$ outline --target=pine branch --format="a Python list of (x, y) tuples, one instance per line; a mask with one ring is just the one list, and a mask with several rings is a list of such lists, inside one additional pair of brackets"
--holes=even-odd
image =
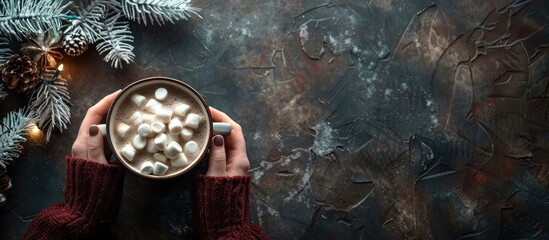
[(145, 25), (149, 22), (154, 25), (155, 21), (159, 25), (164, 25), (166, 21), (173, 23), (178, 20), (182, 19), (187, 20), (194, 14), (200, 17), (198, 13), (202, 9), (190, 6), (190, 0), (122, 0), (122, 10), (126, 17), (131, 20), (141, 22)]
[[(2, 37), (0, 37), (0, 69), (1, 69), (3, 64), (11, 57), (12, 53), (10, 49), (9, 48), (8, 40), (6, 38)], [(4, 88), (3, 84), (0, 83), (0, 101), (4, 100), (8, 93), (4, 92)], [(2, 79), (0, 75), (0, 80)]]
[(63, 12), (72, 2), (62, 5), (62, 1), (30, 0), (0, 0), (0, 34), (9, 36), (13, 36), (20, 40), (32, 34), (41, 33), (51, 28), (55, 29), (59, 29), (61, 25), (61, 19), (67, 17)]
[(0, 101), (4, 100), (7, 95), (6, 91), (5, 93), (4, 91), (3, 87), (4, 88), (3, 84), (0, 84)]
[(29, 123), (33, 120), (34, 114), (32, 111), (27, 111), (23, 108), (16, 111), (10, 112), (0, 123), (0, 167), (6, 168), (8, 161), (12, 161), (16, 158), (18, 158), (21, 153), (22, 147), (22, 143), (26, 142), (26, 138), (25, 138), (28, 134), (28, 129)]
[(100, 42), (95, 46), (100, 55), (106, 53), (104, 60), (106, 62), (111, 62), (111, 66), (118, 68), (118, 67), (122, 68), (122, 62), (128, 64), (133, 61), (135, 54), (132, 52), (134, 48), (131, 44), (133, 41), (133, 37), (127, 22), (119, 22), (118, 20), (121, 14), (109, 14), (112, 15), (105, 20), (102, 27)]
[(79, 34), (83, 36), (87, 43), (94, 43), (101, 37), (100, 33), (102, 24), (102, 21), (106, 16), (108, 10), (114, 8), (120, 8), (120, 3), (116, 0), (88, 0), (86, 6), (78, 8), (75, 10), (77, 17), (75, 20), (72, 20), (70, 25), (64, 30), (64, 34), (68, 34), (72, 35)]
[[(37, 91), (32, 96), (29, 104), (31, 109), (37, 114), (36, 119), (36, 124), (38, 127), (46, 132), (46, 142), (48, 142), (53, 131), (57, 129), (61, 132), (67, 128), (70, 121), (71, 114), (70, 109), (72, 105), (67, 87), (66, 80), (59, 76), (55, 82), (51, 84), (43, 83), (37, 87)], [(55, 69), (51, 67), (48, 67), (42, 77), (44, 79), (52, 79)]]
[(9, 48), (9, 44), (7, 39), (3, 37), (0, 37), (0, 66), (2, 65), (11, 57), (12, 53), (10, 49)]

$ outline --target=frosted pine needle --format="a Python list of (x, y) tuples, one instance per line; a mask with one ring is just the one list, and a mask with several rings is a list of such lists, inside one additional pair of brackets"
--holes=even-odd
[[(67, 87), (66, 80), (60, 75), (53, 84), (42, 83), (40, 86), (36, 87), (36, 91), (33, 95), (30, 101), (30, 109), (36, 112), (36, 125), (41, 129), (46, 132), (46, 142), (48, 142), (53, 131), (57, 129), (62, 132), (68, 128), (68, 124), (70, 124), (70, 119), (71, 115), (70, 108), (72, 105), (70, 101), (70, 96)], [(42, 78), (48, 80), (52, 79), (55, 69), (49, 66), (44, 72)]]
[(104, 60), (106, 62), (111, 62), (111, 66), (118, 68), (122, 68), (122, 62), (128, 64), (133, 61), (135, 55), (133, 52), (134, 47), (131, 45), (133, 42), (133, 38), (127, 22), (119, 22), (120, 14), (113, 13), (103, 22), (101, 33), (101, 38), (96, 47), (100, 55), (106, 53)]
[(3, 64), (11, 57), (12, 53), (10, 49), (9, 48), (8, 40), (6, 38), (2, 37), (0, 37), (0, 66)]
[(7, 95), (6, 91), (5, 93), (4, 90), (4, 86), (0, 84), (0, 101), (4, 100), (4, 99)]
[(25, 108), (10, 112), (0, 123), (0, 167), (6, 168), (8, 162), (18, 158), (21, 153), (22, 148), (22, 143), (26, 142), (26, 138), (25, 138), (28, 134), (28, 127), (34, 116), (32, 111), (26, 111)]
[(97, 41), (100, 37), (100, 33), (103, 19), (105, 19), (108, 10), (112, 8), (118, 9), (120, 5), (119, 1), (113, 0), (88, 0), (83, 2), (82, 0), (83, 6), (76, 6), (75, 12), (77, 16), (75, 20), (72, 20), (70, 25), (68, 25), (64, 31), (65, 34), (72, 35), (78, 34), (83, 36), (87, 43), (93, 43)]
[(20, 40), (25, 38), (30, 35), (42, 33), (51, 28), (54, 29), (59, 29), (61, 25), (61, 19), (65, 17), (64, 10), (72, 3), (70, 2), (62, 6), (63, 1), (30, 0), (0, 0), (0, 34), (8, 36), (12, 36)]
[(200, 17), (198, 13), (202, 9), (190, 6), (190, 0), (150, 0), (146, 1), (140, 0), (122, 0), (122, 11), (128, 19), (136, 21), (145, 25), (149, 22), (154, 25), (155, 21), (159, 25), (164, 25), (166, 21), (173, 23), (178, 20), (187, 20), (194, 14)]

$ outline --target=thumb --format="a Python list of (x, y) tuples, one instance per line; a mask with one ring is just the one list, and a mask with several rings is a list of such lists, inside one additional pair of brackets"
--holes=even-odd
[(103, 163), (107, 164), (107, 163), (104, 151), (103, 141), (103, 137), (101, 132), (97, 126), (93, 125), (89, 127), (89, 136), (87, 142), (87, 156), (88, 160), (91, 160), (96, 162)]
[(210, 152), (209, 159), (209, 163), (208, 170), (206, 174), (208, 176), (226, 176), (226, 155), (224, 145), (224, 140), (221, 135), (217, 135), (212, 138), (213, 143)]

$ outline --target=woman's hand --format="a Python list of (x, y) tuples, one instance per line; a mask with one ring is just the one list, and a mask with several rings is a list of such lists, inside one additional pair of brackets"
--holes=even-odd
[(119, 94), (120, 90), (119, 90), (105, 97), (95, 105), (89, 108), (81, 124), (78, 135), (72, 147), (71, 155), (75, 158), (87, 159), (93, 161), (106, 164), (108, 163), (105, 156), (102, 133), (99, 128), (95, 125), (100, 123), (107, 113), (110, 105)]
[(208, 176), (243, 176), (247, 175), (249, 167), (249, 162), (246, 151), (245, 141), (241, 126), (224, 113), (214, 108), (210, 107), (211, 116), (213, 121), (230, 123), (232, 126), (232, 133), (224, 139), (222, 135), (215, 135), (212, 139), (212, 145), (210, 150), (208, 170), (206, 174)]

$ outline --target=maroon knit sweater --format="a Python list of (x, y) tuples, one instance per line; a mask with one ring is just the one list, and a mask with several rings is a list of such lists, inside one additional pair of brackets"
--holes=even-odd
[[(38, 214), (32, 222), (23, 239), (41, 240), (52, 239), (91, 239), (109, 230), (117, 215), (122, 195), (125, 170), (122, 166), (102, 164), (87, 160), (74, 158), (66, 156), (66, 165), (65, 202), (56, 204), (47, 208)], [(258, 226), (248, 224), (249, 195), (250, 187), (250, 176), (236, 177), (216, 177), (198, 176), (196, 185), (197, 197), (196, 204), (198, 224), (201, 239), (268, 239), (264, 231)]]

